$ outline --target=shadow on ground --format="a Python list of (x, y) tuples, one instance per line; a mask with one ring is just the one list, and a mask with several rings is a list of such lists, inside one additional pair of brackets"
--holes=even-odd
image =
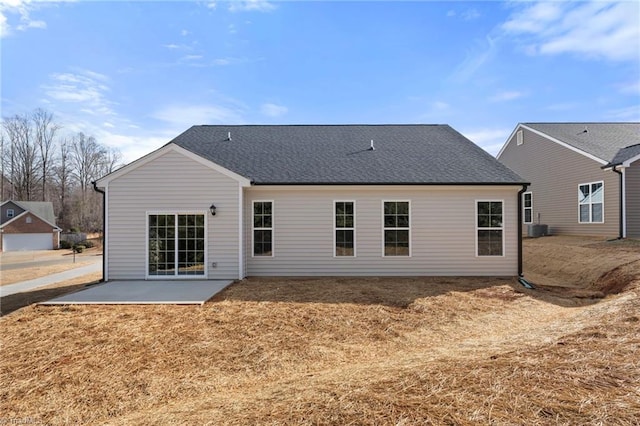
[(19, 309), (35, 303), (40, 303), (65, 294), (81, 290), (85, 288), (89, 285), (95, 284), (99, 282), (98, 280), (88, 283), (84, 283), (68, 285), (62, 285), (57, 287), (36, 289), (29, 291), (13, 294), (0, 298), (0, 316), (4, 316)]

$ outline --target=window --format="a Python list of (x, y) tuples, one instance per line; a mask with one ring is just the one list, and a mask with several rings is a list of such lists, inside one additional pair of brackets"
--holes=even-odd
[(408, 201), (385, 201), (383, 210), (384, 238), (384, 256), (410, 256), (410, 240), (409, 236), (410, 230), (410, 210)]
[(503, 256), (503, 201), (477, 201), (477, 256)]
[(148, 276), (205, 276), (205, 226), (204, 214), (149, 214), (148, 265)]
[(523, 224), (531, 224), (533, 220), (533, 215), (532, 192), (524, 192), (523, 195)]
[(587, 183), (579, 185), (578, 195), (579, 209), (579, 223), (604, 223), (603, 214), (604, 186), (604, 181), (599, 182)]
[(26, 222), (27, 224), (31, 224), (32, 223), (32, 219), (31, 216), (27, 216), (26, 218)]
[(6, 213), (7, 218), (13, 218), (15, 216), (15, 212), (14, 209), (8, 209), (7, 208)]
[(253, 256), (273, 256), (273, 203), (270, 201), (254, 201), (253, 206)]
[(350, 201), (335, 201), (335, 256), (355, 256), (355, 219), (354, 202)]
[(523, 132), (522, 130), (518, 130), (516, 135), (517, 139), (517, 145), (519, 146), (523, 144)]

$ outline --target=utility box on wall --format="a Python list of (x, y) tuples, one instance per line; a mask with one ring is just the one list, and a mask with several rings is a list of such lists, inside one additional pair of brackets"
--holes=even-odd
[(536, 238), (539, 237), (548, 235), (548, 225), (544, 224), (530, 224), (532, 225), (528, 225), (528, 237)]

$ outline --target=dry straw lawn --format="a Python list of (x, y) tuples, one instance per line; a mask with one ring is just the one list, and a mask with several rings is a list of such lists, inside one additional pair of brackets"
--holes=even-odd
[[(600, 424), (639, 425), (640, 419), (640, 269), (626, 254), (640, 258), (640, 246), (549, 237), (527, 242), (527, 253), (577, 250), (576, 271), (581, 270), (582, 256), (598, 260), (603, 269), (584, 275), (577, 272), (563, 284), (528, 291), (508, 279), (414, 278), (322, 279), (249, 279), (232, 286), (204, 307), (166, 306), (112, 306), (26, 307), (1, 318), (2, 348), (0, 355), (0, 419), (33, 419), (51, 424), (286, 424), (501, 425)], [(553, 260), (564, 265), (566, 257), (540, 256), (542, 264), (526, 263), (539, 279), (553, 278)]]

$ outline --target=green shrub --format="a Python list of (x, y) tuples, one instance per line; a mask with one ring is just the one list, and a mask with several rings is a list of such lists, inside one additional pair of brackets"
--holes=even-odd
[(79, 244), (74, 246), (74, 251), (77, 253), (82, 253), (84, 251), (85, 247), (84, 245)]
[(95, 243), (91, 241), (87, 240), (79, 243), (81, 245), (85, 246), (87, 248), (93, 248), (95, 245)]
[(63, 240), (61, 240), (59, 246), (60, 249), (70, 249), (73, 247), (73, 243), (69, 241)]

